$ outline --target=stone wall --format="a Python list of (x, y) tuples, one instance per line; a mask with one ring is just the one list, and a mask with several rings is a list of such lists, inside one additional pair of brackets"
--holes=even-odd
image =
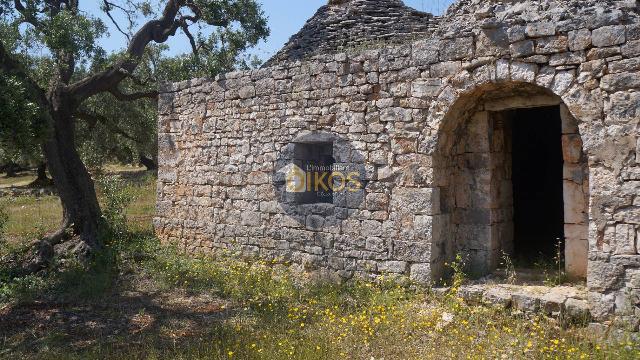
[[(159, 177), (156, 231), (162, 240), (180, 243), (187, 251), (209, 251), (232, 249), (266, 258), (284, 258), (310, 266), (328, 268), (346, 277), (356, 274), (400, 273), (422, 282), (437, 281), (444, 272), (444, 261), (480, 237), (472, 230), (463, 237), (450, 233), (452, 217), (445, 200), (460, 191), (443, 167), (459, 133), (455, 130), (477, 126), (477, 114), (482, 111), (561, 104), (575, 120), (578, 128), (565, 134), (565, 143), (581, 144), (585, 162), (566, 164), (588, 167), (588, 180), (582, 184), (588, 216), (588, 281), (593, 315), (601, 319), (613, 313), (631, 318), (640, 315), (640, 137), (640, 28), (637, 1), (555, 1), (518, 1), (513, 4), (467, 1), (454, 5), (431, 37), (406, 45), (349, 53), (315, 56), (304, 62), (283, 62), (263, 69), (225, 74), (213, 80), (199, 79), (165, 86), (161, 91), (159, 107)], [(330, 204), (308, 207), (303, 221), (288, 214), (277, 199), (272, 179), (281, 150), (297, 139), (319, 133), (330, 133), (347, 140), (363, 162), (366, 172), (366, 196), (361, 203)], [(478, 138), (469, 135), (467, 143)]]

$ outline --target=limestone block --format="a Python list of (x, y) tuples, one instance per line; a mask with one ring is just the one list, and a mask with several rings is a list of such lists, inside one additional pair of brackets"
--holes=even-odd
[(600, 59), (605, 59), (620, 55), (621, 53), (621, 46), (611, 46), (613, 47), (599, 48), (591, 48), (587, 53), (587, 59), (588, 61)]
[(556, 34), (556, 27), (555, 23), (549, 22), (538, 22), (536, 23), (528, 24), (526, 27), (526, 35), (529, 37), (536, 37), (551, 36)]
[(610, 62), (609, 65), (609, 73), (614, 73), (640, 71), (640, 57), (636, 57), (634, 58), (628, 59)]
[(562, 136), (562, 144), (563, 160), (567, 163), (574, 164), (578, 164), (582, 157), (582, 148), (583, 144), (580, 135), (576, 134), (566, 134)]
[(306, 227), (311, 230), (321, 230), (325, 224), (325, 219), (323, 216), (317, 215), (308, 215), (306, 218)]
[(588, 227), (586, 223), (584, 224), (564, 224), (565, 237), (568, 239), (582, 240), (586, 241), (588, 238)]
[(629, 24), (631, 25), (627, 25), (627, 39), (630, 40), (636, 40), (640, 39), (640, 24)]
[(640, 88), (640, 73), (635, 73), (623, 72), (625, 73), (609, 74), (602, 77), (601, 84), (601, 88), (609, 92), (613, 92), (626, 90), (631, 89), (636, 89)]
[(633, 40), (635, 41), (630, 41), (621, 47), (621, 52), (624, 57), (640, 56), (640, 40)]
[(532, 82), (535, 80), (536, 74), (538, 67), (536, 64), (525, 63), (521, 62), (512, 62), (510, 67), (511, 79), (517, 81)]
[(526, 41), (521, 41), (514, 43), (510, 44), (510, 52), (513, 57), (522, 57), (531, 55), (535, 53), (535, 43), (531, 40), (524, 40)]
[(406, 109), (397, 107), (399, 108), (387, 108), (381, 111), (380, 116), (380, 121), (385, 122), (394, 122), (398, 121), (403, 122), (410, 122), (412, 119), (412, 113), (410, 109)]
[(578, 65), (586, 61), (586, 55), (584, 51), (575, 51), (573, 52), (565, 52), (552, 55), (549, 60), (549, 66), (572, 65)]
[(466, 249), (479, 250), (487, 252), (491, 251), (497, 248), (498, 243), (498, 239), (492, 238), (492, 228), (490, 225), (482, 224), (462, 224), (457, 227), (457, 237), (460, 242), (458, 245)]
[(575, 75), (573, 70), (569, 71), (561, 71), (557, 73), (552, 83), (551, 87), (554, 93), (558, 95), (563, 95), (570, 87), (572, 85), (575, 78)]
[(526, 26), (515, 25), (514, 26), (510, 26), (507, 30), (507, 35), (510, 42), (515, 42), (520, 41), (525, 39), (526, 35)]
[(405, 273), (407, 269), (408, 265), (407, 262), (401, 261), (381, 261), (383, 262), (378, 262), (377, 267), (378, 267), (378, 271), (382, 273)]
[(417, 140), (409, 138), (393, 138), (391, 141), (391, 149), (393, 153), (397, 155), (400, 154), (404, 154), (415, 153), (417, 150)]
[(361, 226), (361, 234), (366, 237), (372, 237), (379, 236), (382, 232), (382, 226), (381, 222), (373, 220), (363, 220)]
[[(384, 252), (387, 248), (383, 239), (379, 237), (369, 237), (366, 239), (366, 243), (365, 248), (366, 250), (381, 253), (379, 252)], [(380, 236), (380, 233), (376, 234)]]
[(501, 287), (490, 287), (484, 292), (482, 301), (486, 304), (492, 304), (500, 306), (506, 309), (507, 308), (511, 307), (512, 303), (512, 296), (511, 292)]
[(611, 121), (623, 123), (627, 123), (636, 119), (640, 119), (640, 92), (633, 92), (621, 91), (613, 94), (609, 97), (609, 101), (605, 103), (605, 111), (607, 115), (607, 121)]
[(468, 59), (472, 57), (474, 47), (473, 44), (473, 37), (458, 37), (460, 38), (442, 40), (440, 44), (440, 61), (446, 61)]
[(537, 75), (535, 80), (536, 84), (542, 87), (548, 88), (552, 86), (551, 85), (555, 77), (556, 71), (554, 67), (548, 66), (546, 66), (541, 69)]
[(636, 244), (636, 230), (634, 226), (630, 224), (617, 224), (615, 227), (615, 243), (613, 247), (615, 255), (634, 255), (637, 253)]
[[(587, 240), (585, 239), (571, 237), (567, 237), (565, 245), (564, 256), (565, 254), (565, 269), (568, 275), (573, 278), (585, 278), (587, 275), (589, 245)], [(586, 228), (586, 226), (582, 226), (580, 227)]]
[(477, 57), (492, 56), (497, 56), (499, 57), (508, 52), (509, 44), (507, 29), (503, 27), (492, 29), (483, 29), (476, 38), (476, 49), (475, 56)]
[(421, 284), (428, 284), (432, 282), (431, 273), (431, 267), (429, 263), (425, 263), (423, 264), (412, 264), (410, 267), (410, 278), (411, 280)]
[(415, 240), (407, 241), (393, 241), (391, 256), (392, 260), (393, 259), (411, 262), (417, 262), (421, 263), (430, 261), (430, 249), (431, 245), (423, 241), (421, 242), (416, 242)]
[(461, 70), (462, 66), (461, 61), (449, 61), (447, 62), (443, 62), (435, 64), (430, 68), (430, 75), (435, 78), (442, 78), (451, 76), (457, 73)]
[(416, 215), (414, 221), (414, 225), (417, 235), (420, 239), (431, 240), (432, 236), (433, 222), (433, 217), (428, 215)]
[(530, 313), (539, 311), (541, 304), (540, 298), (533, 297), (527, 294), (523, 293), (517, 293), (512, 295), (512, 302), (514, 308), (521, 311)]
[(415, 64), (420, 65), (425, 65), (432, 64), (438, 62), (439, 54), (439, 42), (434, 40), (425, 40), (414, 43), (412, 47), (412, 59)]
[(510, 62), (507, 60), (501, 59), (496, 62), (496, 79), (499, 80), (510, 80)]
[(587, 285), (590, 291), (597, 291), (604, 292), (613, 289), (619, 288), (619, 283), (623, 280), (625, 272), (624, 268), (622, 265), (601, 261), (589, 261), (588, 266)]
[(568, 35), (569, 48), (571, 51), (575, 51), (584, 50), (590, 47), (592, 43), (591, 35), (591, 31), (587, 29), (578, 29), (580, 30), (570, 31)]
[(564, 306), (566, 313), (567, 318), (575, 320), (577, 322), (582, 322), (590, 320), (590, 310), (589, 303), (585, 300), (572, 298), (568, 298), (565, 303)]
[(579, 72), (583, 73), (584, 72), (589, 74), (594, 77), (601, 77), (604, 75), (607, 64), (606, 60), (600, 59), (596, 60), (592, 60), (582, 63), (579, 68)]
[(411, 96), (421, 98), (426, 97), (433, 97), (437, 96), (440, 91), (442, 87), (442, 81), (438, 77), (433, 79), (423, 79), (412, 82), (411, 87)]
[(439, 204), (439, 193), (438, 189), (424, 188), (404, 188), (396, 187), (392, 192), (390, 205), (392, 210), (405, 214), (430, 215), (435, 215), (440, 210), (434, 208), (434, 205)]
[(622, 25), (615, 25), (613, 26), (607, 26), (596, 29), (592, 31), (592, 42), (595, 47), (605, 47), (617, 45), (624, 43), (626, 40), (625, 34), (626, 28)]
[(586, 214), (585, 215), (586, 208), (585, 197), (583, 191), (582, 184), (578, 184), (568, 181), (563, 181), (563, 193), (564, 205), (565, 223), (578, 224), (584, 223)]
[(612, 316), (615, 306), (615, 294), (611, 293), (607, 294), (600, 293), (595, 291), (590, 291), (588, 296), (588, 300), (590, 305), (590, 311), (592, 316), (597, 320), (602, 321), (608, 319), (611, 314)]
[(550, 37), (540, 38), (536, 40), (536, 53), (545, 55), (548, 54), (552, 54), (567, 51), (568, 47), (568, 41), (566, 36), (556, 36)]

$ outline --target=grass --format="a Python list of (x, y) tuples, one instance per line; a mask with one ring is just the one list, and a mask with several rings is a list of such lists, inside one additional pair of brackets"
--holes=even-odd
[[(6, 233), (10, 241), (18, 241), (23, 238), (30, 236), (34, 238), (49, 231), (55, 230), (62, 220), (62, 209), (58, 196), (44, 196), (40, 197), (28, 196), (18, 196), (0, 200), (0, 205), (3, 205), (9, 216)], [(131, 181), (127, 189), (133, 200), (126, 210), (126, 214), (129, 221), (129, 226), (134, 230), (150, 230), (155, 206), (155, 185), (154, 180), (150, 178), (138, 167), (110, 165), (106, 169), (107, 174), (119, 174)], [(6, 179), (6, 185), (17, 186), (24, 182), (22, 177)], [(104, 197), (100, 195), (100, 200), (103, 201)]]
[[(0, 345), (0, 358), (68, 359), (471, 359), (637, 359), (640, 355), (640, 344), (624, 340), (618, 341), (603, 340), (580, 328), (563, 328), (554, 320), (535, 315), (529, 316), (498, 308), (466, 305), (453, 291), (441, 296), (401, 278), (384, 277), (375, 282), (360, 280), (341, 283), (320, 279), (286, 264), (242, 258), (233, 253), (220, 254), (216, 257), (183, 254), (177, 247), (161, 245), (151, 232), (148, 220), (153, 210), (154, 179), (147, 179), (123, 190), (137, 199), (126, 209), (128, 230), (107, 242), (107, 251), (87, 269), (69, 259), (59, 259), (59, 270), (40, 275), (11, 280), (2, 275), (10, 263), (0, 269)], [(454, 288), (465, 280), (460, 267), (455, 264)]]
[(4, 199), (1, 201), (5, 209), (9, 216), (6, 231), (8, 238), (13, 241), (18, 241), (22, 238), (39, 233), (44, 233), (55, 229), (60, 223), (62, 216), (62, 209), (60, 203), (59, 198), (52, 196), (35, 197), (31, 196), (21, 196)]
[(3, 188), (13, 186), (26, 186), (32, 182), (36, 179), (36, 175), (34, 171), (25, 171), (17, 174), (17, 176), (13, 177), (0, 176), (0, 188)]

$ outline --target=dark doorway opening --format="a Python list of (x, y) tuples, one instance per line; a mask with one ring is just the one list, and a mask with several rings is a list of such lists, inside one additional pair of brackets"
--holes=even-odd
[(515, 110), (513, 115), (512, 128), (512, 171), (514, 218), (514, 258), (522, 265), (533, 265), (540, 260), (549, 261), (564, 253), (564, 220), (563, 187), (562, 123), (559, 106)]

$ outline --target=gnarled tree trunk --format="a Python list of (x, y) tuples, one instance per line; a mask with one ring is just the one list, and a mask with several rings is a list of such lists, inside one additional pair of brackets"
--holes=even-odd
[(141, 153), (139, 156), (140, 164), (146, 167), (147, 171), (156, 171), (158, 167), (157, 166), (157, 160), (148, 157), (144, 154)]
[(71, 99), (61, 92), (55, 92), (49, 96), (52, 105), (51, 114), (51, 132), (44, 145), (44, 150), (49, 170), (59, 194), (63, 209), (63, 220), (60, 230), (50, 238), (52, 243), (58, 242), (68, 228), (72, 228), (73, 234), (80, 237), (81, 251), (86, 254), (98, 251), (102, 246), (98, 237), (98, 233), (101, 222), (101, 212), (93, 182), (76, 149), (75, 138), (75, 121), (72, 116), (73, 108)]
[(37, 175), (36, 181), (40, 183), (47, 183), (49, 180), (46, 173), (46, 169), (47, 167), (46, 162), (41, 162), (38, 166), (36, 171)]

